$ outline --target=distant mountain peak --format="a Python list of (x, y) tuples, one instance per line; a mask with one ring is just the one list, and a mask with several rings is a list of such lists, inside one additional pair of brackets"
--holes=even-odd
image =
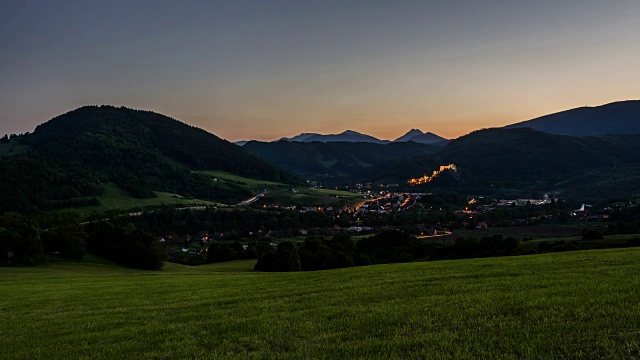
[(338, 134), (327, 134), (305, 133), (289, 138), (283, 138), (279, 140), (298, 142), (315, 142), (313, 141), (322, 142), (365, 142), (383, 144), (389, 143), (389, 140), (381, 140), (372, 136), (364, 134), (351, 130), (346, 130)]
[(364, 135), (360, 133), (352, 130), (346, 130), (339, 135)]
[(411, 129), (411, 130), (407, 132), (407, 133), (393, 141), (396, 142), (403, 142), (410, 141), (411, 138), (415, 136), (422, 135), (424, 134), (421, 130), (417, 129)]
[(411, 141), (419, 143), (430, 144), (443, 143), (449, 141), (442, 137), (430, 132), (425, 133), (418, 129), (412, 129), (404, 135), (393, 141), (394, 142), (406, 142)]

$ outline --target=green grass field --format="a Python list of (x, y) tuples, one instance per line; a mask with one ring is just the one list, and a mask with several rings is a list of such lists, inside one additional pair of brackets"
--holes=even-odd
[(607, 245), (608, 244), (623, 247), (625, 243), (629, 240), (640, 237), (640, 234), (620, 234), (618, 235), (607, 235), (602, 238), (604, 239), (592, 240), (583, 240), (582, 236), (566, 237), (550, 238), (546, 238), (527, 241), (523, 243), (526, 246), (531, 247), (535, 247), (539, 244), (545, 242), (555, 242), (559, 241), (568, 242), (576, 242), (579, 244)]
[(226, 181), (246, 185), (256, 190), (261, 189), (265, 187), (272, 187), (274, 186), (279, 187), (283, 187), (289, 186), (280, 183), (269, 181), (252, 179), (243, 177), (220, 171), (200, 171), (199, 173), (208, 175), (216, 178), (220, 181), (224, 182)]
[(86, 216), (94, 212), (100, 213), (115, 209), (126, 210), (139, 211), (145, 207), (165, 205), (206, 205), (225, 206), (225, 205), (197, 199), (185, 199), (180, 196), (174, 194), (163, 192), (154, 192), (158, 195), (156, 198), (142, 199), (133, 198), (128, 192), (120, 188), (115, 183), (106, 183), (103, 195), (96, 198), (102, 202), (100, 206), (83, 207), (78, 209)]
[[(273, 182), (250, 179), (222, 172), (207, 171), (202, 173), (218, 178), (219, 185), (224, 187), (227, 183), (230, 186), (246, 186), (256, 194), (267, 188), (270, 192), (258, 204), (265, 203), (296, 204), (302, 206), (350, 206), (360, 201), (360, 196), (349, 192), (323, 189), (300, 188), (297, 193), (293, 193), (290, 186)], [(205, 205), (223, 207), (228, 205), (196, 199), (185, 199), (178, 195), (164, 192), (154, 192), (158, 195), (156, 198), (144, 199), (133, 198), (128, 192), (120, 188), (114, 183), (106, 183), (103, 195), (96, 197), (102, 204), (98, 206), (91, 206), (79, 208), (82, 214), (86, 216), (94, 212), (101, 213), (114, 209), (136, 211), (149, 207), (165, 205), (180, 205), (189, 206)]]
[[(269, 192), (260, 200), (260, 204), (265, 203), (270, 204), (274, 203), (290, 205), (307, 206), (352, 206), (362, 200), (362, 195), (354, 194), (350, 192), (327, 189), (315, 189), (304, 187), (298, 187), (274, 182), (250, 179), (227, 173), (218, 171), (203, 171), (202, 173), (215, 177), (224, 184), (226, 182), (231, 182), (247, 186), (255, 193), (262, 192), (263, 189), (268, 189)], [(292, 192), (294, 188), (297, 192)]]
[(581, 238), (580, 235), (583, 230), (596, 230), (602, 232), (606, 231), (606, 226), (597, 224), (587, 226), (581, 225), (546, 225), (524, 226), (498, 227), (491, 227), (484, 229), (455, 229), (453, 233), (447, 235), (431, 237), (426, 239), (446, 244), (453, 244), (455, 240), (461, 237), (468, 238), (475, 238), (479, 239), (483, 237), (498, 235), (505, 237), (513, 237), (520, 240), (529, 239), (533, 239), (543, 241), (569, 240)]
[(270, 203), (289, 204), (300, 206), (330, 206), (334, 207), (349, 206), (353, 206), (363, 200), (362, 195), (355, 194), (350, 192), (327, 189), (296, 188), (296, 194), (290, 190), (282, 191), (272, 191), (264, 196), (264, 202)]
[(7, 359), (296, 359), (313, 358), (407, 359), (428, 358), (475, 359), (614, 358), (640, 358), (640, 249), (616, 249), (511, 257), (387, 265), (303, 273), (250, 273), (251, 261), (191, 267), (170, 264), (161, 272), (131, 270), (103, 264), (57, 263), (35, 268), (0, 268), (0, 358)]

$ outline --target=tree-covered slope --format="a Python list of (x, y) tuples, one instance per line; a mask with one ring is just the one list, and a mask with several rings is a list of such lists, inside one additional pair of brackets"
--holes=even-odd
[(191, 197), (227, 202), (236, 201), (251, 195), (247, 190), (240, 187), (220, 186), (209, 177), (195, 172), (197, 170), (213, 170), (224, 171), (246, 177), (287, 183), (300, 184), (302, 180), (286, 173), (272, 164), (242, 149), (205, 131), (153, 112), (106, 106), (86, 106), (59, 116), (37, 127), (34, 133), (21, 137), (19, 141), (30, 146), (27, 154), (1, 159), (0, 167), (15, 169), (9, 173), (4, 173), (0, 191), (7, 196), (16, 197), (9, 203), (0, 205), (0, 211), (14, 210), (27, 211), (34, 208), (55, 208), (58, 201), (99, 195), (105, 182), (114, 182), (131, 193), (135, 197), (154, 197), (153, 191), (165, 191)]
[[(640, 158), (640, 135), (620, 135), (600, 137), (574, 137), (548, 134), (528, 128), (520, 129), (490, 129), (478, 130), (453, 141), (440, 151), (433, 155), (376, 165), (356, 173), (354, 177), (359, 180), (381, 180), (387, 182), (403, 182), (410, 178), (429, 174), (440, 165), (455, 164), (458, 169), (458, 182), (455, 186), (487, 187), (492, 185), (514, 187), (530, 187), (539, 184), (545, 186), (559, 183), (565, 178), (575, 178), (577, 173), (598, 169), (602, 172), (621, 166), (636, 164)], [(591, 180), (582, 177), (582, 185)]]
[(640, 134), (640, 100), (623, 101), (617, 102), (595, 107), (584, 107), (568, 110), (507, 126), (507, 128), (516, 128), (529, 127), (541, 131), (554, 134), (577, 136), (603, 136), (613, 134)]
[(251, 141), (244, 145), (245, 149), (270, 161), (288, 171), (307, 176), (339, 176), (351, 174), (372, 165), (387, 161), (417, 157), (437, 152), (439, 148), (435, 145), (402, 142), (387, 144), (339, 142), (297, 142), (281, 141), (268, 143), (264, 142)]
[[(420, 188), (451, 187), (471, 191), (499, 188), (556, 190), (599, 197), (615, 194), (640, 192), (640, 186), (624, 179), (635, 179), (640, 157), (640, 135), (614, 135), (598, 137), (576, 137), (550, 134), (528, 128), (495, 128), (475, 131), (452, 141), (443, 148), (410, 142), (394, 143), (388, 145), (341, 143), (299, 143), (285, 142), (269, 143), (249, 142), (245, 148), (262, 156), (290, 171), (306, 175), (324, 175), (339, 177), (334, 181), (347, 183), (372, 182), (406, 184), (409, 179), (431, 174), (442, 165), (456, 164), (458, 173), (446, 173)], [(624, 176), (613, 176), (609, 179), (606, 174), (619, 174), (624, 165)], [(594, 174), (594, 176), (584, 176), (580, 174)]]
[(102, 169), (106, 166), (119, 167), (122, 162), (131, 159), (139, 164), (151, 160), (157, 160), (163, 163), (176, 162), (194, 169), (225, 171), (247, 177), (282, 182), (294, 182), (298, 180), (261, 159), (238, 147), (203, 130), (154, 112), (104, 106), (86, 106), (57, 117), (37, 127), (30, 140), (33, 149), (55, 161), (69, 162), (64, 153), (72, 154), (72, 159), (85, 166)]
[[(546, 177), (578, 170), (614, 166), (623, 162), (628, 162), (637, 159), (638, 153), (631, 147), (614, 136), (608, 137), (574, 137), (548, 134), (527, 128), (520, 129), (489, 129), (476, 131), (453, 141), (438, 154), (439, 158), (453, 162), (460, 167), (472, 170), (474, 176), (490, 179), (496, 178), (529, 181), (541, 180)], [(640, 136), (635, 138), (635, 143), (639, 142)]]

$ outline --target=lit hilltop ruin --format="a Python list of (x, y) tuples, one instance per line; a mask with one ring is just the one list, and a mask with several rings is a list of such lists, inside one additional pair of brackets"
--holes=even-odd
[(447, 170), (451, 170), (452, 171), (457, 172), (457, 168), (455, 164), (451, 164), (447, 165), (441, 165), (439, 169), (440, 170), (434, 170), (432, 175), (430, 176), (425, 175), (425, 176), (418, 178), (413, 178), (408, 180), (408, 184), (412, 186), (423, 184), (427, 183), (438, 177), (441, 173)]

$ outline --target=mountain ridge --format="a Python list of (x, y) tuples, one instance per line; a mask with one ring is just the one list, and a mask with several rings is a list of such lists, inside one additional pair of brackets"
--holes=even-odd
[(602, 136), (620, 134), (640, 134), (640, 100), (625, 100), (592, 107), (587, 106), (566, 110), (525, 121), (505, 126), (506, 129), (529, 127), (539, 131), (560, 135), (579, 136)]
[[(640, 178), (640, 135), (613, 135), (597, 137), (580, 137), (552, 134), (526, 128), (495, 128), (478, 130), (454, 140), (435, 154), (399, 160), (375, 165), (352, 174), (351, 178), (356, 181), (385, 182), (401, 182), (427, 174), (442, 165), (455, 164), (458, 170), (456, 178), (442, 179), (420, 186), (424, 188), (445, 187), (461, 189), (465, 191), (484, 192), (494, 189), (525, 189), (543, 191), (555, 191), (567, 194), (578, 194), (586, 199), (601, 200), (608, 197), (620, 197), (640, 192), (640, 183), (630, 180)], [(612, 173), (608, 179), (601, 174)]]
[(295, 142), (347, 142), (370, 143), (386, 144), (390, 142), (387, 140), (382, 140), (370, 135), (364, 134), (351, 130), (346, 130), (341, 133), (335, 134), (303, 133), (290, 138), (283, 138), (279, 140)]
[[(434, 144), (439, 143), (443, 145), (450, 140), (429, 132), (425, 133), (418, 129), (412, 129), (404, 135), (392, 141), (379, 138), (352, 130), (346, 130), (338, 134), (303, 133), (292, 137), (283, 137), (272, 142), (282, 141), (299, 142), (350, 142), (359, 143), (364, 142), (382, 144), (411, 141), (424, 144)], [(243, 146), (248, 142), (253, 140), (244, 140), (235, 142), (238, 145)]]
[(362, 168), (382, 162), (395, 160), (423, 155), (432, 154), (438, 151), (439, 147), (429, 144), (422, 144), (406, 142), (382, 144), (370, 143), (330, 142), (291, 142), (283, 140), (275, 142), (266, 142), (252, 141), (247, 143), (244, 148), (251, 152), (268, 160), (286, 170), (300, 175), (314, 178), (321, 177), (347, 175)]

